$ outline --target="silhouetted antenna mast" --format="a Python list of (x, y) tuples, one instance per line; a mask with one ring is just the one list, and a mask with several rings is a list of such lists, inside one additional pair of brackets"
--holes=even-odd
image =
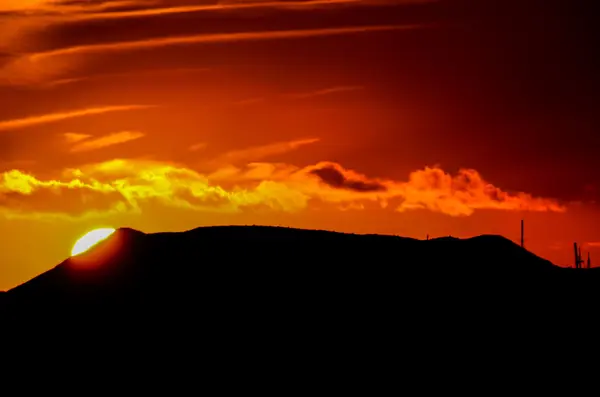
[(577, 269), (581, 269), (583, 264), (583, 261), (581, 257), (581, 247), (578, 248), (578, 246), (576, 242), (574, 244), (575, 268)]

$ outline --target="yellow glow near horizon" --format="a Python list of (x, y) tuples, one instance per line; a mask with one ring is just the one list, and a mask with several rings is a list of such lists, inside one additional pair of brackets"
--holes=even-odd
[(24, 10), (38, 7), (50, 3), (46, 0), (2, 0), (2, 4), (0, 4), (0, 10)]
[(102, 241), (103, 241), (109, 237), (114, 233), (116, 229), (112, 228), (102, 228), (100, 229), (96, 229), (87, 233), (77, 241), (73, 247), (71, 254), (72, 256), (76, 256), (84, 253)]

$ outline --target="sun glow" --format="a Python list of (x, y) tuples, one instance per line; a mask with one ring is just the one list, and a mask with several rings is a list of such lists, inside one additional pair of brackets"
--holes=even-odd
[(72, 252), (71, 251), (72, 256), (76, 256), (84, 253), (99, 243), (103, 241), (109, 237), (115, 232), (115, 228), (104, 228), (91, 231), (86, 234), (77, 241), (73, 247)]

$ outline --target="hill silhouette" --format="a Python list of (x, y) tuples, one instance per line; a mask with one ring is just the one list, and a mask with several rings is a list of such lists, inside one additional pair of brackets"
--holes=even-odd
[(500, 236), (486, 235), (467, 239), (445, 238), (422, 240), (392, 236), (348, 234), (324, 231), (258, 226), (232, 226), (228, 227), (204, 227), (185, 232), (147, 234), (131, 229), (121, 229), (85, 254), (67, 259), (61, 264), (0, 296), (4, 316), (50, 316), (112, 318), (129, 313), (157, 318), (199, 311), (221, 317), (223, 312), (270, 316), (279, 312), (311, 311), (315, 315), (325, 316), (325, 307), (335, 306), (337, 313), (370, 306), (370, 314), (381, 313), (412, 301), (435, 302), (437, 308), (453, 303), (466, 307), (486, 299), (492, 302), (515, 298), (516, 294), (526, 294), (595, 286), (598, 272), (560, 268)]
[[(56, 349), (56, 357), (80, 351), (85, 360), (76, 363), (99, 363), (98, 357), (106, 356), (109, 363), (135, 348), (131, 368), (155, 367), (163, 377), (172, 366), (177, 375), (186, 370), (190, 357), (206, 366), (205, 378), (223, 386), (237, 379), (236, 388), (245, 389), (251, 384), (270, 386), (312, 385), (320, 379), (355, 390), (357, 378), (365, 392), (379, 386), (379, 379), (388, 378), (387, 389), (397, 383), (397, 362), (407, 367), (409, 380), (429, 378), (433, 367), (441, 377), (464, 367), (457, 366), (462, 359), (470, 363), (474, 373), (489, 377), (489, 366), (503, 361), (498, 357), (517, 358), (521, 348), (556, 346), (555, 323), (563, 324), (570, 344), (572, 330), (591, 329), (590, 323), (582, 326), (572, 313), (577, 309), (580, 319), (594, 318), (590, 309), (597, 300), (599, 280), (598, 272), (560, 268), (500, 236), (481, 236), (468, 239), (442, 238), (424, 241), (392, 236), (360, 235), (270, 227), (207, 227), (180, 233), (145, 234), (131, 229), (120, 229), (85, 255), (72, 258), (0, 296), (0, 328), (4, 336), (4, 347), (29, 345), (33, 330), (43, 346)], [(29, 340), (17, 343), (26, 334)]]

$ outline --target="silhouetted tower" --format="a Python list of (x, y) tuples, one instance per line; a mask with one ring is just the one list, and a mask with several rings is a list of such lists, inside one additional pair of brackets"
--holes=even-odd
[(581, 250), (580, 246), (578, 249), (578, 246), (576, 242), (574, 244), (575, 268), (578, 269), (582, 268), (582, 264), (583, 262), (581, 258)]
[(524, 220), (521, 220), (521, 247), (524, 248)]
[(579, 246), (578, 249), (579, 266), (579, 268), (583, 268), (584, 261), (582, 259), (582, 255), (581, 246)]

